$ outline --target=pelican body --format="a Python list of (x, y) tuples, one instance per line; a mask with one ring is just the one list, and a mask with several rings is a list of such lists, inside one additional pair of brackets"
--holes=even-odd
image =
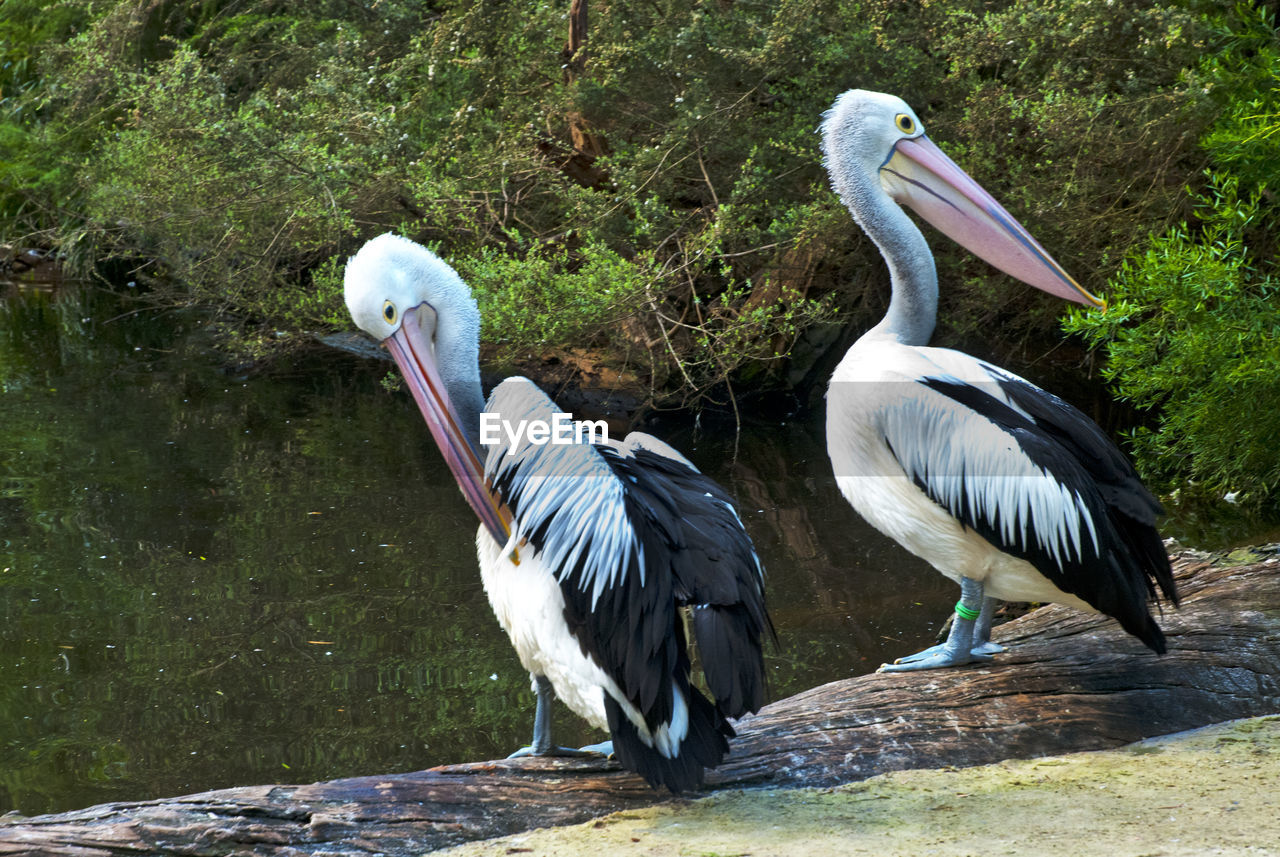
[(935, 324), (938, 290), (935, 263), (924, 237), (900, 206), (905, 204), (957, 242), (1010, 275), (1051, 294), (1085, 304), (1104, 305), (1068, 275), (1008, 212), (925, 136), (921, 121), (907, 104), (895, 96), (852, 89), (840, 96), (825, 117), (822, 129), (826, 164), (833, 188), (883, 255), (891, 274), (892, 296), (886, 317), (853, 344), (835, 370), (827, 394), (827, 443), (840, 492), (870, 524), (962, 586), (948, 641), (880, 668), (887, 671), (931, 668), (988, 660), (1002, 648), (989, 641), (991, 615), (998, 600), (1053, 602), (1106, 613), (1158, 654), (1166, 650), (1164, 635), (1148, 610), (1157, 590), (1176, 605), (1177, 596), (1168, 559), (1155, 525), (1161, 507), (1139, 480), (1131, 464), (1095, 423), (1063, 400), (998, 367), (958, 351), (927, 346)]
[[(680, 791), (695, 788), (728, 751), (729, 720), (759, 709), (765, 695), (761, 635), (773, 632), (764, 605), (763, 570), (729, 496), (668, 444), (636, 431), (620, 442), (553, 444), (531, 433), (499, 432), (499, 442), (481, 446), (480, 412), (514, 423), (553, 423), (555, 404), (526, 378), (506, 378), (483, 403), (478, 368), (479, 313), (469, 288), (442, 259), (407, 239), (388, 234), (369, 241), (347, 264), (345, 298), (355, 323), (389, 348), (463, 494), (480, 519), (476, 542), (483, 584), (497, 618), (532, 680), (537, 701), (533, 744), (514, 755), (576, 754), (551, 743), (549, 708), (552, 693), (593, 726), (611, 732), (611, 753), (653, 785)], [(712, 702), (693, 685), (682, 608), (687, 608)]]

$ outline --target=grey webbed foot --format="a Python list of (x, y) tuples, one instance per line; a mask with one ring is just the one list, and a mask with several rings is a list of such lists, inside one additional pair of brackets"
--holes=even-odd
[[(576, 758), (600, 755), (602, 754), (593, 748), (601, 745), (591, 745), (581, 748), (574, 748), (559, 746), (552, 746), (540, 749), (530, 745), (522, 748), (509, 755), (508, 759), (527, 757), (553, 757)], [(605, 742), (610, 744), (611, 753), (611, 742)]]
[[(962, 665), (970, 663), (983, 663), (992, 661), (994, 652), (985, 650), (985, 645), (972, 648), (966, 653), (962, 650), (951, 652), (945, 643), (931, 647), (920, 652), (897, 659), (891, 664), (883, 664), (876, 672), (893, 672), (928, 669)], [(996, 646), (995, 651), (1003, 651), (1002, 647)]]
[(995, 652), (1003, 651), (1002, 647), (989, 641), (991, 617), (994, 611), (994, 599), (983, 599), (981, 582), (964, 577), (961, 581), (961, 599), (957, 604), (948, 639), (943, 643), (898, 659), (893, 664), (883, 664), (876, 672), (899, 672), (939, 668), (989, 662)]
[(961, 650), (953, 652), (948, 650), (945, 643), (912, 655), (897, 659), (891, 664), (883, 664), (876, 672), (898, 672), (929, 669), (963, 665), (971, 663), (985, 663), (993, 660), (991, 654), (971, 649), (967, 651)]
[(553, 690), (551, 683), (545, 676), (533, 675), (532, 679), (536, 700), (533, 742), (509, 755), (509, 759), (527, 757), (561, 757), (576, 758), (601, 755), (608, 757), (613, 755), (612, 740), (579, 748), (572, 748), (555, 745), (551, 740), (550, 713)]
[(613, 740), (595, 743), (578, 748), (578, 752), (587, 755), (600, 755), (611, 759), (614, 755)]

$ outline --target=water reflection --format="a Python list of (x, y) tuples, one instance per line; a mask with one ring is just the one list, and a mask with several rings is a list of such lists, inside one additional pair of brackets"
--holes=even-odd
[[(251, 378), (221, 371), (201, 319), (187, 315), (124, 315), (110, 295), (84, 290), (59, 296), (17, 291), (0, 302), (0, 810), (45, 813), (107, 801), (156, 798), (218, 787), (412, 770), (443, 763), (505, 755), (528, 740), (534, 701), (524, 674), (481, 592), (473, 544), (476, 525), (407, 396), (388, 396), (378, 385), (388, 366), (328, 351)], [(666, 425), (655, 429), (738, 496), (745, 523), (764, 559), (780, 647), (769, 658), (772, 699), (871, 668), (924, 645), (956, 594), (950, 584), (861, 523), (836, 492), (817, 423), (749, 427), (737, 442), (726, 433)], [(599, 739), (559, 706), (556, 738), (565, 744)]]

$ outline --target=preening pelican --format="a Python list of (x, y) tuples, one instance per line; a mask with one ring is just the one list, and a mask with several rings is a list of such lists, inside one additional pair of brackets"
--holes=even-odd
[(852, 89), (838, 98), (822, 124), (824, 153), (833, 188), (884, 256), (891, 273), (892, 295), (887, 315), (852, 346), (834, 372), (827, 395), (827, 443), (837, 482), (842, 494), (868, 522), (962, 586), (948, 640), (881, 670), (914, 670), (987, 660), (1002, 648), (988, 640), (996, 600), (1048, 601), (1106, 613), (1157, 653), (1166, 651), (1164, 636), (1147, 607), (1161, 593), (1176, 605), (1177, 596), (1166, 551), (1154, 525), (1161, 509), (1125, 457), (1095, 424), (1071, 405), (1005, 370), (960, 352), (927, 346), (935, 324), (938, 289), (934, 261), (925, 238), (899, 205), (904, 204), (966, 248), (1012, 276), (1049, 293), (1085, 304), (1104, 305), (1069, 276), (1018, 222), (925, 136), (922, 123), (905, 101), (890, 95)]
[[(593, 726), (609, 730), (618, 761), (653, 784), (677, 791), (693, 789), (727, 753), (732, 719), (758, 709), (764, 700), (762, 635), (773, 631), (764, 606), (763, 570), (729, 496), (668, 444), (637, 431), (614, 443), (550, 443), (546, 431), (517, 431), (511, 427), (557, 424), (555, 404), (526, 378), (506, 378), (483, 404), (478, 363), (479, 312), (467, 284), (439, 257), (409, 240), (388, 233), (369, 241), (347, 262), (345, 300), (356, 324), (389, 347), (461, 491), (481, 520), (476, 539), (483, 583), (495, 613), (532, 680), (537, 702), (532, 745), (515, 755), (572, 753), (551, 742), (549, 710), (552, 692)], [(702, 668), (715, 703), (693, 686), (682, 607), (689, 607)], [(481, 445), (481, 414), (506, 426), (493, 444)]]

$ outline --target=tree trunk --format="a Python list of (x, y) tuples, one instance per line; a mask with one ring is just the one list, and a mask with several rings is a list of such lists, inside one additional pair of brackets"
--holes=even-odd
[[(539, 150), (573, 181), (582, 187), (600, 189), (608, 186), (608, 172), (595, 165), (596, 160), (609, 152), (607, 141), (593, 130), (585, 117), (579, 111), (572, 111), (566, 116), (570, 139), (570, 149), (566, 153), (560, 143), (549, 138), (538, 142)], [(588, 57), (587, 48), (589, 28), (588, 0), (571, 0), (569, 14), (569, 34), (562, 52), (565, 83), (571, 84), (584, 73)]]
[[(1006, 759), (1105, 748), (1229, 719), (1280, 712), (1280, 559), (1225, 569), (1185, 555), (1174, 564), (1185, 603), (1161, 618), (1171, 651), (1157, 657), (1105, 618), (1050, 605), (997, 628), (995, 638), (1010, 647), (994, 664), (920, 673), (869, 675), (828, 684), (766, 706), (758, 715), (741, 720), (729, 760), (708, 776), (708, 789), (750, 786), (821, 786), (858, 780), (886, 771), (910, 768), (977, 765)], [(610, 761), (521, 759), (447, 766), (416, 773), (353, 778), (308, 785), (272, 785), (226, 789), (166, 800), (109, 804), (56, 815), (0, 819), (0, 854), (106, 857), (120, 854), (245, 855), (409, 855), (475, 839), (583, 821), (605, 813), (670, 799)]]
[(589, 24), (587, 0), (571, 0), (569, 15), (569, 34), (563, 53), (565, 63), (566, 79), (571, 81), (582, 73), (586, 60), (585, 46), (587, 41)]

